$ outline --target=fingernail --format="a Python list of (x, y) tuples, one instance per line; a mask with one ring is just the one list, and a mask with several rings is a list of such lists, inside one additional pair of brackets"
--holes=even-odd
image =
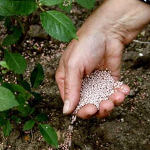
[(65, 100), (63, 110), (63, 114), (66, 114), (68, 112), (70, 105), (70, 101), (69, 100)]

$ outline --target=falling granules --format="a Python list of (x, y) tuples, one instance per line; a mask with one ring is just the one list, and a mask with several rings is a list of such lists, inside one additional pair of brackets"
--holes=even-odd
[[(60, 148), (63, 150), (69, 150), (69, 148), (71, 145), (71, 139), (73, 131), (73, 125), (76, 120), (76, 115), (80, 109), (84, 106), (88, 104), (92, 104), (96, 106), (99, 111), (99, 105), (102, 100), (108, 100), (108, 97), (113, 93), (114, 93), (117, 88), (121, 88), (122, 82), (116, 81), (115, 81), (111, 75), (111, 71), (105, 70), (106, 71), (101, 71), (97, 70), (93, 72), (90, 75), (83, 79), (81, 89), (80, 96), (80, 100), (76, 108), (73, 113), (72, 119), (67, 132), (65, 136), (66, 136), (66, 138), (64, 142), (64, 144), (60, 145)], [(126, 93), (126, 91), (124, 88), (123, 91), (124, 89)]]

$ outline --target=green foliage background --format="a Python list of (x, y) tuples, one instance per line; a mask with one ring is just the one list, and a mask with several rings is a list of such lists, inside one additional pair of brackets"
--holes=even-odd
[[(44, 72), (41, 64), (37, 64), (37, 65), (31, 73), (30, 82), (29, 84), (25, 79), (24, 81), (23, 75), (25, 72), (27, 67), (27, 63), (24, 57), (20, 53), (11, 51), (11, 46), (15, 44), (17, 48), (21, 45), (24, 40), (29, 29), (28, 24), (29, 26), (30, 19), (36, 10), (41, 9), (40, 17), (41, 25), (50, 36), (60, 41), (67, 42), (71, 41), (73, 39), (78, 39), (76, 32), (76, 28), (70, 18), (65, 13), (69, 13), (72, 7), (73, 0), (10, 0), (0, 0), (0, 21), (4, 19), (4, 24), (7, 29), (7, 36), (3, 40), (3, 41), (0, 45), (0, 49), (3, 53), (4, 57), (0, 64), (4, 76), (0, 76), (0, 126), (3, 130), (4, 136), (9, 136), (12, 130), (11, 120), (15, 121), (17, 124), (26, 118), (26, 121), (23, 126), (23, 131), (30, 130), (37, 124), (40, 131), (45, 140), (51, 145), (57, 148), (58, 146), (58, 140), (57, 135), (54, 129), (50, 125), (44, 123), (49, 119), (45, 113), (35, 114), (35, 108), (30, 106), (30, 102), (33, 98), (40, 101), (42, 100), (42, 96), (38, 93), (34, 92), (34, 89), (40, 86), (44, 79)], [(75, 0), (75, 2), (88, 9), (92, 9), (96, 0)], [(17, 78), (17, 83), (9, 83), (4, 81), (5, 75), (8, 71), (12, 71)], [(56, 4), (62, 11), (51, 10), (51, 9), (47, 11), (44, 9), (45, 7), (50, 8)], [(23, 17), (26, 17), (26, 22), (23, 21)], [(14, 115), (10, 115), (12, 111)]]

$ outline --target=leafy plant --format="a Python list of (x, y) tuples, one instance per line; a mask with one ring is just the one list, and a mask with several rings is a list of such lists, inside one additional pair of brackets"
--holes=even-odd
[[(8, 83), (3, 80), (2, 80), (0, 88), (0, 126), (3, 130), (4, 136), (9, 136), (9, 133), (10, 135), (12, 129), (11, 124), (11, 120), (12, 120), (18, 124), (19, 122), (23, 122), (23, 120), (27, 120), (23, 126), (23, 131), (27, 130), (31, 130), (37, 123), (39, 125), (39, 129), (41, 133), (45, 139), (48, 143), (55, 146), (56, 147), (58, 147), (58, 142), (56, 133), (52, 127), (49, 124), (41, 123), (49, 120), (45, 113), (35, 114), (35, 108), (30, 105), (31, 104), (33, 99), (42, 100), (42, 98), (40, 94), (32, 91), (32, 87), (36, 88), (40, 86), (44, 78), (44, 74), (42, 66), (39, 63), (32, 72), (30, 77), (31, 85), (25, 80), (22, 78), (20, 78), (21, 74), (18, 74), (18, 72), (24, 72), (26, 68), (23, 69), (23, 71), (17, 68), (21, 64), (17, 64), (17, 60), (22, 60), (23, 57), (18, 53), (16, 53), (17, 55), (18, 56), (14, 59), (10, 59), (6, 58), (6, 57), (10, 57), (12, 58), (13, 54), (14, 53), (8, 52), (5, 54), (9, 53), (9, 55), (4, 55), (4, 59), (7, 60), (8, 59), (8, 63), (7, 62), (3, 61), (1, 66), (8, 66), (9, 64), (13, 64), (14, 60), (16, 60), (16, 64), (15, 62), (14, 65), (11, 70), (19, 75), (18, 78), (18, 84), (14, 83)], [(50, 131), (47, 131), (47, 127), (50, 128)], [(24, 62), (24, 63), (26, 67), (26, 62)]]
[[(24, 123), (23, 127), (23, 131), (27, 130), (31, 130), (37, 124), (42, 135), (47, 142), (57, 148), (58, 146), (58, 142), (57, 135), (54, 129), (50, 125), (44, 123), (49, 119), (45, 113), (36, 114), (34, 106), (31, 105), (33, 99), (40, 101), (42, 100), (42, 96), (38, 93), (34, 92), (34, 89), (40, 86), (44, 79), (44, 72), (41, 64), (37, 64), (31, 74), (30, 83), (23, 78), (23, 74), (25, 73), (27, 67), (27, 63), (24, 57), (17, 51), (21, 50), (19, 48), (23, 41), (24, 41), (30, 26), (35, 18), (34, 17), (35, 12), (39, 9), (41, 10), (39, 18), (42, 26), (49, 35), (54, 38), (64, 42), (68, 42), (73, 39), (78, 39), (76, 33), (76, 29), (73, 23), (67, 15), (61, 12), (69, 13), (72, 7), (73, 2), (77, 2), (80, 5), (89, 9), (93, 8), (94, 4), (96, 0), (38, 0), (0, 0), (0, 22), (2, 19), (7, 30), (7, 34), (0, 45), (0, 49), (3, 53), (4, 57), (2, 61), (0, 61), (1, 72), (0, 79), (0, 126), (3, 130), (4, 136), (8, 136), (11, 132), (12, 128), (11, 122), (13, 121), (17, 124), (21, 122)], [(17, 82), (9, 83), (5, 81), (5, 74), (8, 72), (12, 72), (17, 79)], [(57, 5), (62, 11), (57, 11), (51, 9), (53, 5)]]
[[(46, 137), (46, 139), (45, 140), (56, 147), (58, 147), (58, 144), (56, 132), (52, 128), (50, 125), (46, 124), (41, 124), (49, 119), (45, 113), (37, 114), (34, 113), (35, 111), (34, 107), (31, 107), (30, 104), (32, 99), (42, 100), (42, 96), (38, 93), (34, 92), (32, 88), (37, 88), (40, 86), (44, 79), (44, 72), (42, 67), (39, 63), (32, 72), (30, 77), (31, 85), (25, 80), (24, 80), (22, 75), (25, 71), (27, 66), (26, 61), (23, 57), (23, 56), (18, 53), (12, 53), (5, 49), (4, 52), (4, 60), (6, 61), (1, 61), (0, 63), (1, 67), (6, 68), (7, 68), (7, 71), (12, 71), (17, 74), (17, 79), (18, 83), (9, 83), (5, 82), (2, 78), (0, 89), (0, 126), (3, 130), (4, 136), (9, 136), (9, 133), (10, 135), (12, 129), (10, 120), (11, 121), (12, 120), (18, 124), (18, 123), (24, 121), (22, 120), (27, 120), (23, 126), (23, 131), (27, 130), (31, 130), (35, 125), (35, 124), (39, 124), (39, 129), (44, 138)], [(48, 131), (47, 130), (47, 126), (52, 130)], [(48, 132), (42, 132), (44, 131), (42, 130), (46, 131)]]

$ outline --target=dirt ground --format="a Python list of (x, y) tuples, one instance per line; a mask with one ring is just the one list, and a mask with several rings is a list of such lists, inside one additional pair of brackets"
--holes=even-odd
[[(126, 98), (122, 105), (114, 109), (110, 116), (103, 119), (92, 118), (88, 120), (85, 120), (78, 118), (74, 126), (74, 131), (71, 150), (150, 150), (150, 25), (148, 25), (130, 45), (126, 46), (124, 53), (121, 74), (121, 79), (124, 83), (129, 85), (131, 89), (131, 93)], [(23, 75), (29, 80), (29, 75), (35, 66), (39, 61), (43, 66), (45, 75), (45, 79), (44, 81), (37, 91), (41, 93), (44, 99), (35, 108), (40, 112), (44, 112), (50, 117), (48, 122), (56, 131), (59, 139), (59, 143), (62, 143), (64, 139), (63, 135), (67, 129), (70, 122), (71, 115), (65, 117), (62, 113), (63, 104), (61, 100), (55, 79), (55, 72), (59, 62), (60, 57), (68, 44), (59, 42), (49, 37), (48, 39), (33, 37), (28, 37), (23, 44), (22, 49), (23, 54), (27, 60), (28, 64), (27, 72)], [(50, 146), (42, 138), (36, 126), (33, 130), (24, 133), (21, 129), (23, 124), (17, 125), (14, 124), (10, 137), (6, 138), (3, 137), (2, 132), (0, 132), (0, 150), (50, 150)], [(91, 12), (74, 5), (71, 16), (78, 29)], [(4, 26), (0, 25), (1, 34), (0, 39), (5, 33)]]

